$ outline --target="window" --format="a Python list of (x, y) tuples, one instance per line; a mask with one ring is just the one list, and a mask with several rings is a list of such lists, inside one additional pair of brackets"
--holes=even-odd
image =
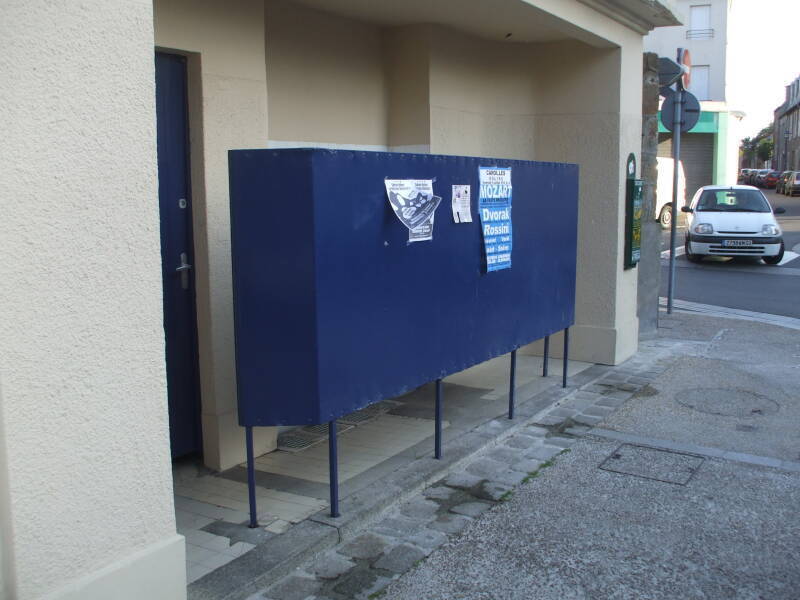
[(703, 5), (696, 5), (690, 6), (690, 13), (689, 28), (686, 34), (687, 39), (710, 39), (714, 37), (714, 31), (711, 27), (711, 4), (705, 4)]
[(772, 211), (760, 191), (741, 189), (706, 190), (702, 194), (695, 209), (700, 212), (755, 212), (766, 213)]
[(697, 97), (701, 101), (710, 99), (709, 86), (709, 65), (695, 65), (691, 67), (691, 78), (689, 91)]

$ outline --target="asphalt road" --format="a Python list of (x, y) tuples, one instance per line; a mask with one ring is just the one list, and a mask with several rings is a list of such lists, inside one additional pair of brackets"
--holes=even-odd
[[(777, 218), (784, 232), (785, 249), (796, 254), (789, 254), (780, 266), (768, 266), (758, 259), (713, 257), (698, 264), (690, 263), (680, 254), (676, 260), (675, 298), (694, 302), (800, 318), (800, 303), (797, 298), (800, 287), (800, 197), (789, 197), (775, 194), (774, 190), (763, 190), (772, 205), (785, 207), (787, 212)], [(661, 296), (666, 296), (668, 284), (668, 252), (662, 252)], [(678, 253), (682, 252), (685, 228), (678, 228)], [(669, 250), (669, 231), (662, 233), (662, 250)]]

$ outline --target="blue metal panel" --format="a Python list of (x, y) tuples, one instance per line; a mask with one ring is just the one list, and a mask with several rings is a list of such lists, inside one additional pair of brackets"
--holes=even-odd
[[(327, 422), (373, 402), (396, 395), (471, 366), (568, 327), (574, 319), (578, 170), (576, 165), (467, 157), (306, 149), (231, 151), (230, 172), (239, 419), (242, 425), (295, 425)], [(477, 204), (479, 166), (512, 166), (514, 239), (512, 268), (486, 274)], [(408, 243), (408, 231), (395, 217), (386, 198), (384, 178), (435, 178), (434, 191), (444, 199), (436, 214), (433, 241)], [(450, 210), (451, 185), (471, 184), (474, 223), (454, 224)]]

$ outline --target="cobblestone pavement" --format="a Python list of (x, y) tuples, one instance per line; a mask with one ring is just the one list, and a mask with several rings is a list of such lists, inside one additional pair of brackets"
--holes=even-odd
[[(451, 473), (406, 502), (390, 509), (357, 536), (314, 558), (307, 564), (268, 588), (250, 596), (249, 600), (327, 600), (366, 599), (379, 597), (388, 585), (422, 561), (438, 548), (458, 538), (467, 527), (484, 513), (509, 500), (517, 489), (538, 476), (567, 453), (577, 440), (635, 394), (648, 394), (648, 384), (665, 370), (675, 345), (655, 340), (641, 344), (639, 353), (623, 366), (612, 370), (596, 381), (577, 389), (554, 405), (549, 411), (530, 420), (528, 424), (489, 449), (462, 469)], [(502, 432), (505, 428), (497, 421), (491, 421), (478, 428), (485, 433)]]

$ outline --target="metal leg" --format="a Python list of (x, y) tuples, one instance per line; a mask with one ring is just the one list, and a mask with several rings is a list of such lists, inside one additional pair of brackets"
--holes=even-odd
[(547, 378), (548, 374), (549, 347), (549, 335), (544, 337), (544, 346), (543, 363), (542, 376)]
[(246, 426), (246, 445), (247, 467), (248, 492), (250, 515), (250, 519), (249, 528), (255, 528), (259, 527), (257, 516), (257, 511), (255, 489), (255, 477), (254, 458), (253, 441), (252, 426)]
[(564, 343), (563, 362), (563, 366), (562, 387), (567, 387), (567, 374), (568, 368), (569, 346), (569, 328), (567, 327), (564, 331)]
[(510, 371), (509, 392), (509, 396), (508, 419), (514, 419), (515, 397), (515, 381), (516, 359), (516, 350), (512, 350), (510, 358)]
[(442, 455), (442, 383), (441, 379), (437, 379), (435, 383), (435, 459), (441, 459)]
[(331, 517), (335, 518), (340, 516), (338, 502), (338, 467), (337, 444), (337, 438), (336, 421), (333, 420), (328, 422), (329, 454), (329, 476)]

